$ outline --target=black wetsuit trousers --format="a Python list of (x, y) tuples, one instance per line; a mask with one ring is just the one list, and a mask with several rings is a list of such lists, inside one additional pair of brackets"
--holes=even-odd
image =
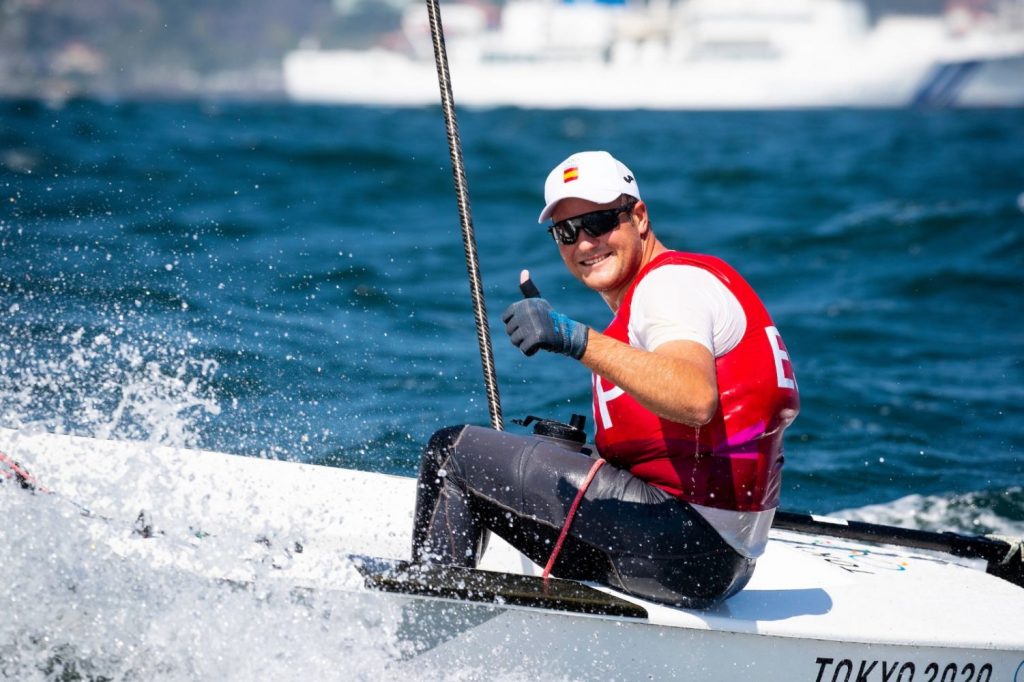
[[(424, 450), (419, 477), (413, 541), (413, 559), (472, 567), (476, 565), (481, 537), (486, 528), (498, 535), (543, 567), (550, 557), (570, 507), (595, 460), (542, 439), (472, 426), (459, 426), (436, 432)], [(732, 549), (696, 510), (681, 500), (607, 463), (597, 473), (582, 500), (551, 574), (557, 577), (596, 581), (649, 600), (694, 608), (706, 608), (739, 591), (749, 579), (755, 562)]]

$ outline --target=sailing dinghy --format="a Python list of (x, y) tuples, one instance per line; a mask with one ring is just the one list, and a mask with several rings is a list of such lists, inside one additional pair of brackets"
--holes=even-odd
[[(0, 429), (0, 451), (6, 455), (5, 485), (21, 482), (32, 490), (9, 492), (37, 496), (87, 517), (95, 544), (126, 562), (142, 562), (233, 585), (274, 586), (300, 600), (302, 594), (331, 594), (383, 615), (394, 643), (395, 671), (429, 665), (477, 666), (492, 673), (555, 679), (675, 679), (734, 680), (749, 676), (764, 680), (948, 682), (1024, 682), (1024, 589), (1019, 546), (1005, 554), (1004, 579), (986, 572), (986, 563), (931, 551), (843, 538), (840, 522), (819, 523), (819, 529), (836, 528), (836, 533), (775, 529), (750, 583), (742, 592), (711, 611), (684, 610), (648, 602), (600, 585), (538, 577), (541, 569), (494, 535), (477, 570), (409, 565), (415, 479), (398, 476), (192, 450)], [(205, 563), (210, 544), (244, 548), (228, 562)]]
[[(713, 610), (686, 610), (648, 602), (600, 585), (538, 577), (542, 570), (494, 535), (476, 570), (409, 564), (416, 481), (411, 478), (210, 452), (0, 429), (0, 485), (24, 490), (3, 490), (2, 503), (12, 494), (35, 495), (87, 520), (93, 552), (221, 583), (229, 589), (280, 589), (299, 602), (317, 594), (337, 605), (374, 614), (373, 627), (395, 640), (389, 677), (450, 669), (462, 679), (484, 670), (487, 678), (542, 679), (656, 679), (869, 682), (1024, 682), (1024, 559), (1020, 542), (887, 529), (790, 515), (776, 517), (789, 529), (776, 527), (749, 585)], [(427, 1), (492, 427), (503, 427), (438, 2)], [(344, 678), (344, 651), (334, 672)]]

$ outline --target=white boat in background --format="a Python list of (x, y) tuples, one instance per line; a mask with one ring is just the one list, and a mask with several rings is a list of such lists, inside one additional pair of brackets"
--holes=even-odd
[[(451, 669), (458, 679), (475, 678), (459, 671), (478, 670), (488, 678), (531, 679), (667, 679), (795, 681), (922, 681), (1021, 682), (1024, 678), (1024, 587), (986, 573), (982, 564), (918, 550), (776, 529), (748, 587), (716, 609), (705, 611), (677, 609), (640, 600), (603, 586), (537, 578), (540, 569), (497, 537), (492, 537), (480, 570), (415, 570), (403, 562), (409, 555), (415, 481), (410, 478), (126, 442), (114, 442), (0, 429), (0, 451), (34, 475), (40, 491), (21, 491), (0, 475), (0, 499), (6, 524), (18, 523), (18, 506), (47, 505), (64, 508), (64, 516), (89, 529), (88, 551), (122, 562), (190, 574), (232, 590), (248, 586), (264, 600), (294, 599), (367, 614), (367, 626), (393, 640), (387, 677), (416, 680), (417, 671)], [(53, 550), (44, 542), (38, 548), (6, 547), (8, 553), (40, 552), (42, 568)], [(69, 600), (81, 599), (72, 574), (61, 578)], [(335, 664), (340, 671), (351, 651), (340, 649)], [(198, 610), (193, 619), (224, 617)]]
[[(938, 16), (885, 16), (874, 22), (861, 0), (602, 0), (507, 0), (496, 16), (478, 1), (442, 4), (442, 17), (456, 103), (472, 107), (580, 108), (599, 109), (751, 109), (813, 107), (900, 107), (916, 104), (947, 106), (1024, 106), (1024, 0), (1003, 0), (986, 12), (955, 9)], [(405, 10), (401, 35), (387, 46), (362, 51), (307, 48), (287, 53), (283, 67), (285, 90), (293, 101), (398, 106), (436, 105), (439, 98), (428, 20), (422, 2), (414, 2)]]

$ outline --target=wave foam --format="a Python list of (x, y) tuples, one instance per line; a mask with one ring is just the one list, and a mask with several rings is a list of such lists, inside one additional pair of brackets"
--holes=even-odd
[(28, 428), (108, 439), (131, 440), (182, 447), (194, 447), (200, 445), (199, 430), (205, 417), (218, 415), (221, 410), (210, 386), (219, 366), (215, 360), (190, 357), (188, 348), (197, 342), (190, 338), (184, 348), (176, 348), (162, 340), (126, 340), (119, 329), (90, 333), (81, 327), (61, 335), (55, 344), (34, 343), (28, 332), (17, 342), (0, 346), (0, 424), (17, 429)]
[[(79, 679), (197, 680), (310, 679), (380, 680), (473, 680), (477, 679), (536, 680), (536, 676), (506, 671), (493, 676), (485, 668), (490, 652), (482, 651), (480, 664), (459, 660), (444, 666), (415, 659), (415, 645), (396, 634), (405, 626), (408, 614), (401, 605), (370, 598), (356, 590), (302, 590), (289, 583), (274, 582), (272, 565), (279, 538), (265, 538), (265, 544), (237, 538), (204, 538), (196, 555), (200, 568), (216, 576), (237, 565), (240, 550), (252, 572), (248, 580), (231, 581), (203, 577), (204, 571), (186, 571), (169, 566), (136, 549), (149, 543), (185, 542), (166, 536), (158, 540), (144, 540), (113, 522), (85, 515), (57, 495), (30, 494), (11, 485), (0, 484), (0, 543), (6, 555), (0, 566), (0, 599), (5, 617), (0, 620), (0, 655), (3, 676), (21, 680)], [(352, 566), (340, 566), (352, 581), (362, 582)], [(333, 583), (344, 588), (345, 579)]]
[(1024, 488), (1018, 486), (1004, 489), (943, 495), (909, 495), (890, 502), (835, 512), (834, 516), (858, 521), (936, 531), (955, 531), (973, 534), (994, 534), (1024, 537)]

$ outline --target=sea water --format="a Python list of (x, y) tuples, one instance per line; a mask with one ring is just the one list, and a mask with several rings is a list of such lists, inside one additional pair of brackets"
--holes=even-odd
[[(192, 447), (414, 476), (420, 449), (434, 429), (456, 423), (489, 424), (443, 120), (437, 108), (398, 110), (200, 102), (106, 103), (75, 101), (59, 109), (32, 102), (0, 102), (0, 427)], [(607, 149), (631, 166), (661, 240), (672, 248), (721, 255), (747, 277), (764, 299), (794, 361), (804, 406), (787, 434), (783, 508), (938, 530), (1024, 534), (1024, 121), (1021, 111), (588, 112), (503, 110), (458, 112), (504, 421), (530, 414), (567, 421), (573, 412), (590, 416), (588, 372), (572, 360), (542, 353), (526, 359), (507, 342), (500, 312), (518, 296), (518, 272), (525, 267), (555, 308), (600, 330), (611, 318), (606, 305), (567, 275), (551, 240), (537, 221), (547, 171), (574, 150)], [(400, 677), (386, 621), (352, 603), (298, 604), (196, 582), (193, 577), (98, 554), (84, 520), (57, 501), (0, 485), (0, 665), (15, 678), (248, 679)], [(426, 675), (469, 680), (485, 673), (469, 664)]]

